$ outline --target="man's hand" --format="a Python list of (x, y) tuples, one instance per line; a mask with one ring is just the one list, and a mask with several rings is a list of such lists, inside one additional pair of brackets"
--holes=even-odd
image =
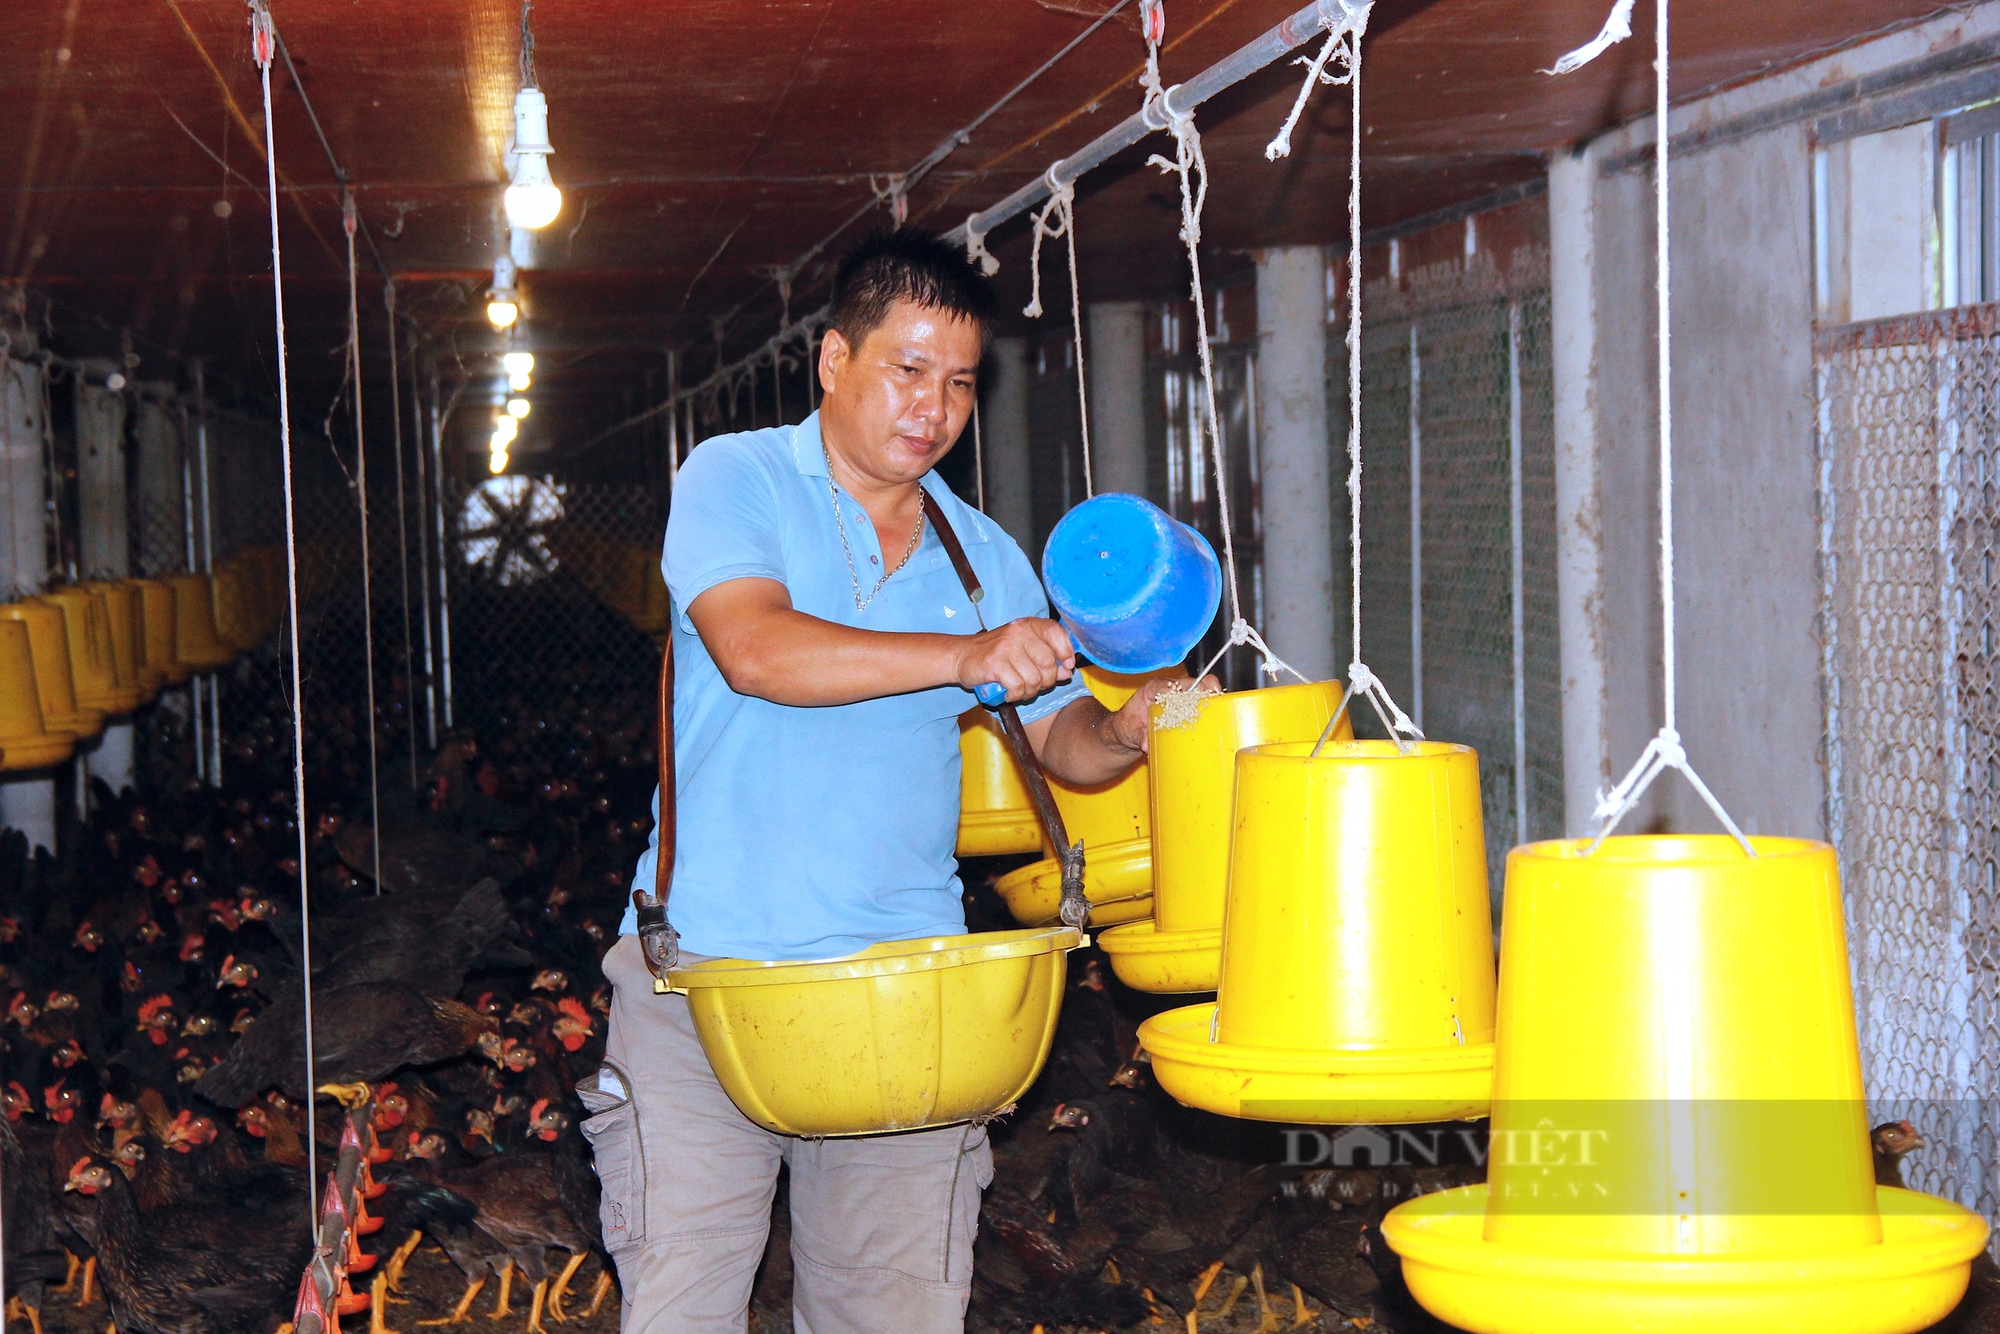
[(1070, 678), (1075, 670), (1075, 652), (1067, 634), (1056, 621), (1038, 618), (1021, 618), (1000, 627), (962, 638), (955, 666), (957, 683), (970, 691), (990, 682), (1004, 686), (1008, 702), (1028, 701)]
[[(1058, 778), (1078, 786), (1091, 786), (1118, 778), (1149, 750), (1149, 707), (1168, 690), (1187, 687), (1185, 680), (1158, 679), (1146, 682), (1116, 713), (1107, 710), (1093, 696), (1075, 700), (1058, 712), (1027, 725), (1028, 735), (1045, 767)], [(1207, 676), (1196, 687), (1203, 690), (1220, 691), (1220, 684), (1214, 676)]]

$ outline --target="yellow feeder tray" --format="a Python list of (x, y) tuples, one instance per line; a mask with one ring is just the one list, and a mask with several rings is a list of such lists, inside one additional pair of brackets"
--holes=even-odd
[(1382, 1224), (1414, 1297), (1438, 1317), (1478, 1334), (1595, 1334), (1614, 1329), (1663, 1334), (1902, 1334), (1935, 1324), (1958, 1302), (1988, 1231), (1983, 1220), (1949, 1201), (1875, 1185), (1835, 854), (1826, 843), (1754, 837), (1754, 859), (1723, 835), (1609, 838), (1593, 855), (1581, 839), (1525, 845), (1509, 854), (1498, 1012), (1499, 1037), (1487, 1186), (1424, 1197), (1393, 1209)]
[(64, 616), (74, 688), (78, 705), (114, 716), (130, 713), (139, 703), (144, 692), (129, 675), (121, 678), (114, 650), (106, 600), (97, 590), (74, 585), (43, 594), (41, 600), (58, 609)]
[(159, 579), (134, 579), (127, 582), (139, 591), (144, 632), (144, 650), (148, 666), (162, 671), (167, 685), (178, 686), (186, 683), (193, 674), (193, 667), (176, 657), (175, 597), (171, 586)]
[(82, 740), (102, 733), (106, 716), (101, 710), (81, 708), (77, 703), (71, 669), (65, 617), (60, 610), (34, 598), (20, 602), (0, 605), (0, 621), (16, 621), (27, 630), (45, 731), (66, 732)]
[(1040, 829), (1025, 783), (1003, 733), (990, 711), (977, 705), (960, 716), (961, 807), (955, 852), (958, 857), (1007, 855), (1037, 851), (1043, 844)]
[(1384, 1124), (1484, 1116), (1492, 1094), (1495, 985), (1477, 757), (1469, 747), (1435, 742), (1343, 741), (1275, 744), (1237, 754), (1232, 844), (1218, 1001), (1153, 1016), (1139, 1030), (1162, 1088), (1185, 1104), (1227, 1116), (1291, 1123)]
[[(1339, 682), (1329, 681), (1224, 694), (1203, 700), (1197, 719), (1185, 727), (1161, 728), (1161, 705), (1155, 704), (1150, 716), (1151, 820), (1154, 836), (1155, 921), (1141, 954), (1133, 927), (1126, 927), (1117, 952), (1104, 943), (1115, 973), (1134, 989), (1154, 990), (1161, 975), (1204, 983), (1186, 990), (1215, 990), (1220, 974), (1219, 945), (1227, 877), (1236, 752), (1246, 747), (1284, 741), (1315, 741), (1337, 710), (1343, 693)], [(1335, 739), (1351, 738), (1351, 723), (1343, 715)], [(1172, 950), (1187, 951), (1187, 958), (1169, 962), (1164, 956)]]
[[(1105, 927), (1151, 919), (1153, 909), (1152, 884), (1152, 847), (1150, 837), (1096, 846), (1086, 845), (1084, 893), (1092, 906), (1088, 926)], [(1050, 925), (1058, 920), (1062, 864), (1053, 858), (1018, 868), (999, 878), (994, 885), (1016, 920), (1027, 926)]]
[(27, 629), (17, 621), (0, 621), (0, 771), (15, 772), (44, 768), (67, 759), (74, 753), (77, 737), (67, 732), (50, 732), (45, 728)]
[(105, 600), (113, 650), (121, 680), (128, 678), (141, 690), (141, 703), (149, 703), (156, 699), (166, 683), (165, 671), (152, 666), (145, 657), (145, 631), (142, 595), (130, 581), (103, 581), (85, 585), (102, 594)]
[(182, 574), (168, 577), (165, 581), (174, 592), (175, 612), (176, 658), (201, 673), (215, 670), (231, 662), (237, 651), (221, 639), (216, 629), (213, 600), (213, 583), (210, 576), (202, 574)]
[(790, 1136), (837, 1137), (920, 1129), (965, 1122), (1000, 1111), (1025, 1094), (1046, 1061), (1063, 995), (1067, 952), (1087, 943), (1080, 931), (1061, 927), (881, 943), (845, 959), (793, 963), (718, 959), (671, 971), (669, 989), (686, 996), (700, 1042), (719, 1080), (739, 1110), (764, 1128)]
[(1222, 927), (1197, 928), (1171, 933), (1160, 932), (1154, 919), (1110, 927), (1097, 937), (1098, 947), (1109, 957), (1114, 974), (1128, 986), (1140, 991), (1165, 994), (1215, 992), (1220, 983)]
[(255, 648), (264, 640), (260, 584), (250, 567), (238, 557), (216, 564), (213, 574), (213, 618), (218, 638), (238, 651), (247, 651)]

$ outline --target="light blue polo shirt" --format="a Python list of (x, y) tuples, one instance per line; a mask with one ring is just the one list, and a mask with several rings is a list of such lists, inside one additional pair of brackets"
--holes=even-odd
[[(960, 798), (959, 716), (977, 703), (970, 691), (953, 686), (829, 707), (792, 707), (736, 693), (729, 687), (682, 609), (716, 584), (750, 576), (785, 584), (794, 608), (832, 623), (879, 631), (976, 634), (980, 624), (936, 532), (927, 524), (920, 548), (858, 612), (815, 414), (799, 425), (712, 437), (699, 445), (677, 475), (662, 564), (673, 605), (678, 843), (668, 914), (686, 950), (709, 955), (789, 960), (838, 957), (883, 941), (965, 932), (954, 854)], [(961, 502), (933, 472), (921, 482), (942, 506), (986, 592), (981, 609), (989, 627), (1048, 614), (1047, 600), (1027, 558), (1003, 529)], [(883, 555), (865, 509), (842, 489), (838, 503), (864, 598), (881, 576)], [(1024, 722), (1044, 717), (1087, 693), (1079, 676), (1019, 708)], [(634, 885), (651, 890), (658, 832), (636, 868)], [(628, 906), (621, 932), (636, 932), (636, 915)]]

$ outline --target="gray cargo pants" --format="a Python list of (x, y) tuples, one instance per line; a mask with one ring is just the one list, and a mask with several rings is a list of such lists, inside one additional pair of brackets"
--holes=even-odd
[(757, 1266), (764, 1252), (779, 1165), (788, 1166), (794, 1282), (793, 1313), (797, 1334), (955, 1334), (963, 1329), (981, 1190), (992, 1180), (992, 1158), (984, 1128), (969, 1125), (867, 1138), (804, 1140), (768, 1132), (745, 1118), (723, 1092), (698, 1042), (684, 996), (655, 994), (635, 937), (625, 935), (608, 953), (603, 968), (614, 986), (606, 1062), (615, 1080), (579, 1090), (593, 1114), (583, 1123), (603, 1188), (601, 1222), (622, 1288), (622, 1334), (742, 1334)]

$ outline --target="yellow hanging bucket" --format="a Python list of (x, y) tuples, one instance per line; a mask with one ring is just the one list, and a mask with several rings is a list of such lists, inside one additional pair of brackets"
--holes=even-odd
[[(1198, 716), (1185, 727), (1161, 727), (1161, 704), (1151, 709), (1150, 760), (1155, 904), (1152, 924), (1135, 923), (1105, 931), (1098, 940), (1118, 977), (1134, 989), (1156, 992), (1216, 990), (1220, 979), (1220, 951), (1237, 752), (1247, 747), (1286, 741), (1315, 741), (1340, 706), (1341, 683), (1332, 681), (1228, 693), (1203, 700)], [(1343, 715), (1334, 739), (1352, 739), (1350, 720)]]
[(106, 716), (101, 710), (81, 708), (77, 703), (71, 669), (65, 618), (61, 610), (33, 598), (22, 602), (0, 605), (0, 621), (19, 622), (27, 634), (45, 731), (66, 732), (82, 741), (102, 733)]
[(178, 686), (186, 683), (193, 674), (192, 666), (181, 661), (176, 654), (175, 598), (172, 588), (161, 579), (134, 579), (127, 582), (139, 592), (144, 633), (143, 645), (147, 666), (162, 671), (167, 685)]
[(130, 679), (141, 690), (141, 704), (150, 703), (157, 698), (165, 683), (165, 671), (151, 667), (145, 656), (145, 630), (142, 598), (139, 590), (128, 581), (105, 581), (86, 585), (101, 594), (105, 601), (113, 651), (121, 679)]
[(1035, 851), (1042, 846), (1042, 838), (1029, 793), (1003, 733), (990, 711), (977, 705), (960, 716), (961, 807), (955, 852), (958, 857), (1008, 855)]
[(1018, 1100), (1038, 1076), (1048, 1053), (1064, 991), (1067, 951), (1086, 943), (1080, 931), (1058, 927), (883, 943), (843, 959), (795, 963), (716, 959), (669, 973), (670, 988), (686, 996), (702, 1047), (727, 1094), (748, 1118), (769, 1130), (788, 1135), (838, 1137), (937, 1127), (985, 1116)]
[(228, 664), (236, 655), (235, 649), (221, 639), (216, 630), (213, 601), (213, 584), (210, 576), (202, 574), (181, 574), (168, 577), (165, 581), (174, 592), (175, 614), (176, 658), (198, 673), (212, 671)]
[[(1086, 787), (1070, 785), (1051, 775), (1047, 781), (1069, 838), (1083, 841), (1085, 852), (1084, 894), (1093, 906), (1088, 924), (1099, 928), (1152, 917), (1152, 854), (1149, 768), (1143, 757), (1130, 771), (1110, 783)], [(1062, 867), (1040, 835), (1031, 808), (1027, 813), (1045, 860), (1018, 869), (1000, 878), (995, 887), (1018, 922), (1035, 927), (1057, 921)], [(1179, 666), (1155, 673), (1117, 674), (1089, 663), (1079, 673), (1093, 696), (1108, 709), (1117, 711), (1151, 678), (1187, 679)]]
[(1469, 747), (1434, 742), (1345, 741), (1328, 743), (1315, 758), (1311, 741), (1248, 748), (1238, 754), (1229, 881), (1218, 1000), (1152, 1016), (1138, 1030), (1161, 1086), (1182, 1103), (1227, 1116), (1294, 1123), (1379, 1125), (1484, 1116), (1492, 1089), (1495, 983), (1477, 757)]
[(1497, 1057), (1488, 1184), (1425, 1196), (1392, 1210), (1382, 1227), (1415, 1297), (1439, 1318), (1479, 1334), (1599, 1334), (1610, 1329), (1675, 1334), (1899, 1334), (1933, 1325), (1958, 1303), (1988, 1232), (1984, 1221), (1953, 1202), (1874, 1184), (1836, 857), (1823, 842), (1755, 837), (1753, 859), (1724, 835), (1610, 838), (1592, 855), (1580, 839), (1524, 845), (1510, 853), (1504, 909)]
[(27, 628), (14, 620), (0, 620), (0, 771), (15, 772), (44, 768), (67, 759), (74, 753), (77, 737), (67, 732), (47, 730), (41, 706)]
[(263, 642), (258, 593), (251, 574), (239, 556), (216, 564), (213, 576), (213, 617), (218, 638), (238, 651), (248, 651)]
[(129, 675), (121, 679), (114, 649), (106, 600), (100, 592), (84, 586), (68, 586), (42, 595), (42, 600), (61, 611), (64, 617), (75, 695), (79, 705), (113, 716), (129, 713), (141, 702), (142, 690)]

